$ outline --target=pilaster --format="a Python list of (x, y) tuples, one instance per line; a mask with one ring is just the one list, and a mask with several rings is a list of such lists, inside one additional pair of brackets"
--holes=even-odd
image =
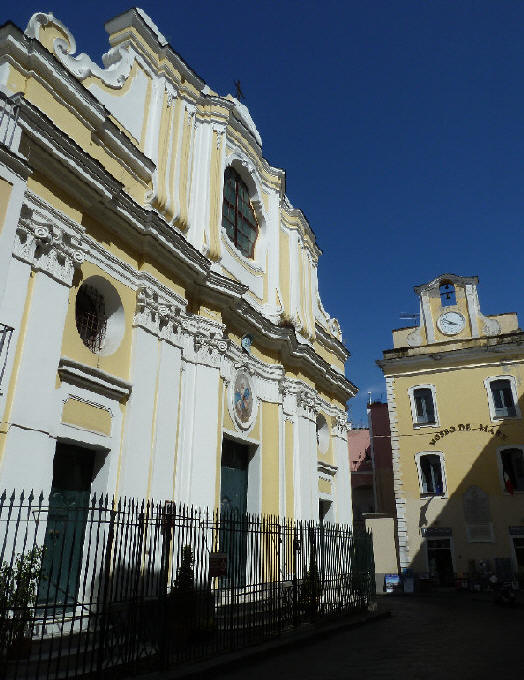
[(6, 432), (5, 447), (2, 463), (3, 486), (18, 485), (21, 478), (28, 487), (43, 488), (52, 480), (52, 463), (57, 424), (60, 419), (60, 404), (55, 387), (70, 288), (75, 268), (83, 262), (84, 255), (77, 236), (48, 215), (24, 205), (16, 232), (13, 255), (18, 262), (13, 264), (11, 284), (20, 283), (27, 293), (22, 307), (24, 311), (23, 318), (19, 316), (10, 374), (3, 427)]

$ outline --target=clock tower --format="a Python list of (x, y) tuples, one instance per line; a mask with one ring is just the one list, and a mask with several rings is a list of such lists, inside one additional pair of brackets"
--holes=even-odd
[(394, 331), (394, 346), (420, 347), (453, 341), (461, 341), (488, 336), (496, 336), (505, 330), (504, 326), (509, 319), (499, 318), (507, 315), (485, 316), (481, 313), (477, 291), (478, 277), (465, 277), (452, 274), (443, 274), (429, 282), (414, 288), (420, 302), (420, 322), (418, 327), (405, 328)]

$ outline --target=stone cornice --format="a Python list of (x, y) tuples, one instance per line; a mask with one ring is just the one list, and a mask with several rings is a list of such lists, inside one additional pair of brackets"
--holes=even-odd
[(137, 8), (133, 8), (106, 22), (105, 27), (108, 33), (118, 33), (118, 46), (127, 41), (131, 41), (134, 49), (149, 60), (150, 56), (145, 51), (140, 42), (136, 40), (132, 28), (136, 31), (155, 55), (159, 62), (165, 59), (192, 85), (199, 91), (204, 88), (205, 83), (185, 62), (160, 33), (149, 17)]
[(284, 364), (299, 365), (304, 363), (313, 374), (316, 382), (321, 385), (329, 391), (342, 391), (344, 395), (344, 401), (356, 395), (359, 390), (345, 376), (333, 368), (330, 364), (317, 354), (311, 346), (299, 342), (293, 329), (286, 326), (280, 326), (275, 324), (254, 309), (249, 303), (242, 299), (224, 315), (226, 323), (232, 312), (243, 319), (246, 330), (258, 337), (262, 334), (261, 343), (268, 348), (279, 350)]
[(7, 148), (7, 147), (0, 145), (0, 164), (8, 168), (12, 172), (23, 180), (25, 181), (31, 175), (33, 171), (26, 159)]
[[(39, 81), (53, 96), (58, 92), (61, 96), (61, 104), (67, 107), (75, 116), (79, 117), (86, 126), (93, 131), (93, 138), (99, 143), (143, 183), (148, 183), (155, 168), (154, 163), (132, 143), (129, 139), (109, 118), (104, 106), (72, 75), (35, 39), (26, 37), (16, 26), (9, 24), (0, 28), (0, 52), (14, 61), (14, 64), (24, 72)], [(27, 100), (23, 100), (23, 107), (26, 111), (31, 110)]]
[(439, 276), (427, 283), (414, 287), (414, 291), (418, 296), (421, 292), (435, 290), (439, 287), (440, 281), (445, 280), (450, 282), (455, 285), (478, 285), (478, 276), (469, 277), (465, 277), (449, 273)]
[[(332, 335), (329, 334), (320, 324), (316, 323), (315, 326), (316, 339), (330, 351), (331, 351), (344, 362), (352, 355), (342, 342)], [(338, 323), (336, 319), (330, 319), (327, 323), (334, 321)]]
[(324, 475), (329, 478), (330, 477), (334, 477), (338, 471), (338, 467), (334, 465), (328, 463), (324, 461), (318, 460), (317, 463), (317, 470), (320, 474)]
[(400, 348), (396, 350), (388, 350), (384, 352), (384, 358), (376, 362), (386, 375), (400, 375), (405, 372), (418, 371), (436, 371), (446, 369), (462, 368), (470, 364), (489, 364), (493, 362), (499, 363), (503, 360), (513, 358), (524, 360), (524, 334), (521, 330), (517, 332), (493, 337), (487, 337), (472, 341), (475, 345), (452, 350), (435, 351), (426, 353), (411, 354), (407, 348)]
[(120, 401), (128, 398), (131, 392), (132, 387), (131, 383), (111, 375), (100, 369), (85, 365), (77, 361), (65, 357), (61, 357), (58, 368), (58, 373), (63, 381), (83, 387), (113, 399)]

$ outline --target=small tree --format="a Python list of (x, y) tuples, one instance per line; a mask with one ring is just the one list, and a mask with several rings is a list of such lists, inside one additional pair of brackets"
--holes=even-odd
[(313, 618), (317, 615), (320, 603), (322, 592), (322, 584), (317, 564), (316, 553), (316, 545), (312, 542), (309, 561), (309, 567), (302, 582), (301, 595), (301, 607), (305, 610), (306, 614)]
[[(11, 644), (22, 639), (31, 632), (28, 625), (31, 618), (31, 607), (35, 604), (40, 576), (42, 560), (44, 549), (40, 547), (34, 547), (26, 552), (19, 553), (16, 557), (13, 565), (3, 562), (0, 568), (0, 620), (4, 633), (1, 642), (5, 648)], [(8, 619), (12, 622), (9, 627), (7, 623)]]
[(190, 545), (183, 546), (181, 563), (178, 567), (173, 589), (175, 593), (180, 594), (193, 592), (195, 588), (194, 583), (194, 572), (193, 568), (194, 562), (193, 553)]

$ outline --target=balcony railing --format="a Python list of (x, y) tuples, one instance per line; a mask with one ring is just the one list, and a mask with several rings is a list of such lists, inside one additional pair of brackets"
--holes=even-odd
[(0, 90), (0, 145), (10, 147), (13, 141), (20, 110), (20, 102), (22, 95), (20, 92), (10, 96)]

